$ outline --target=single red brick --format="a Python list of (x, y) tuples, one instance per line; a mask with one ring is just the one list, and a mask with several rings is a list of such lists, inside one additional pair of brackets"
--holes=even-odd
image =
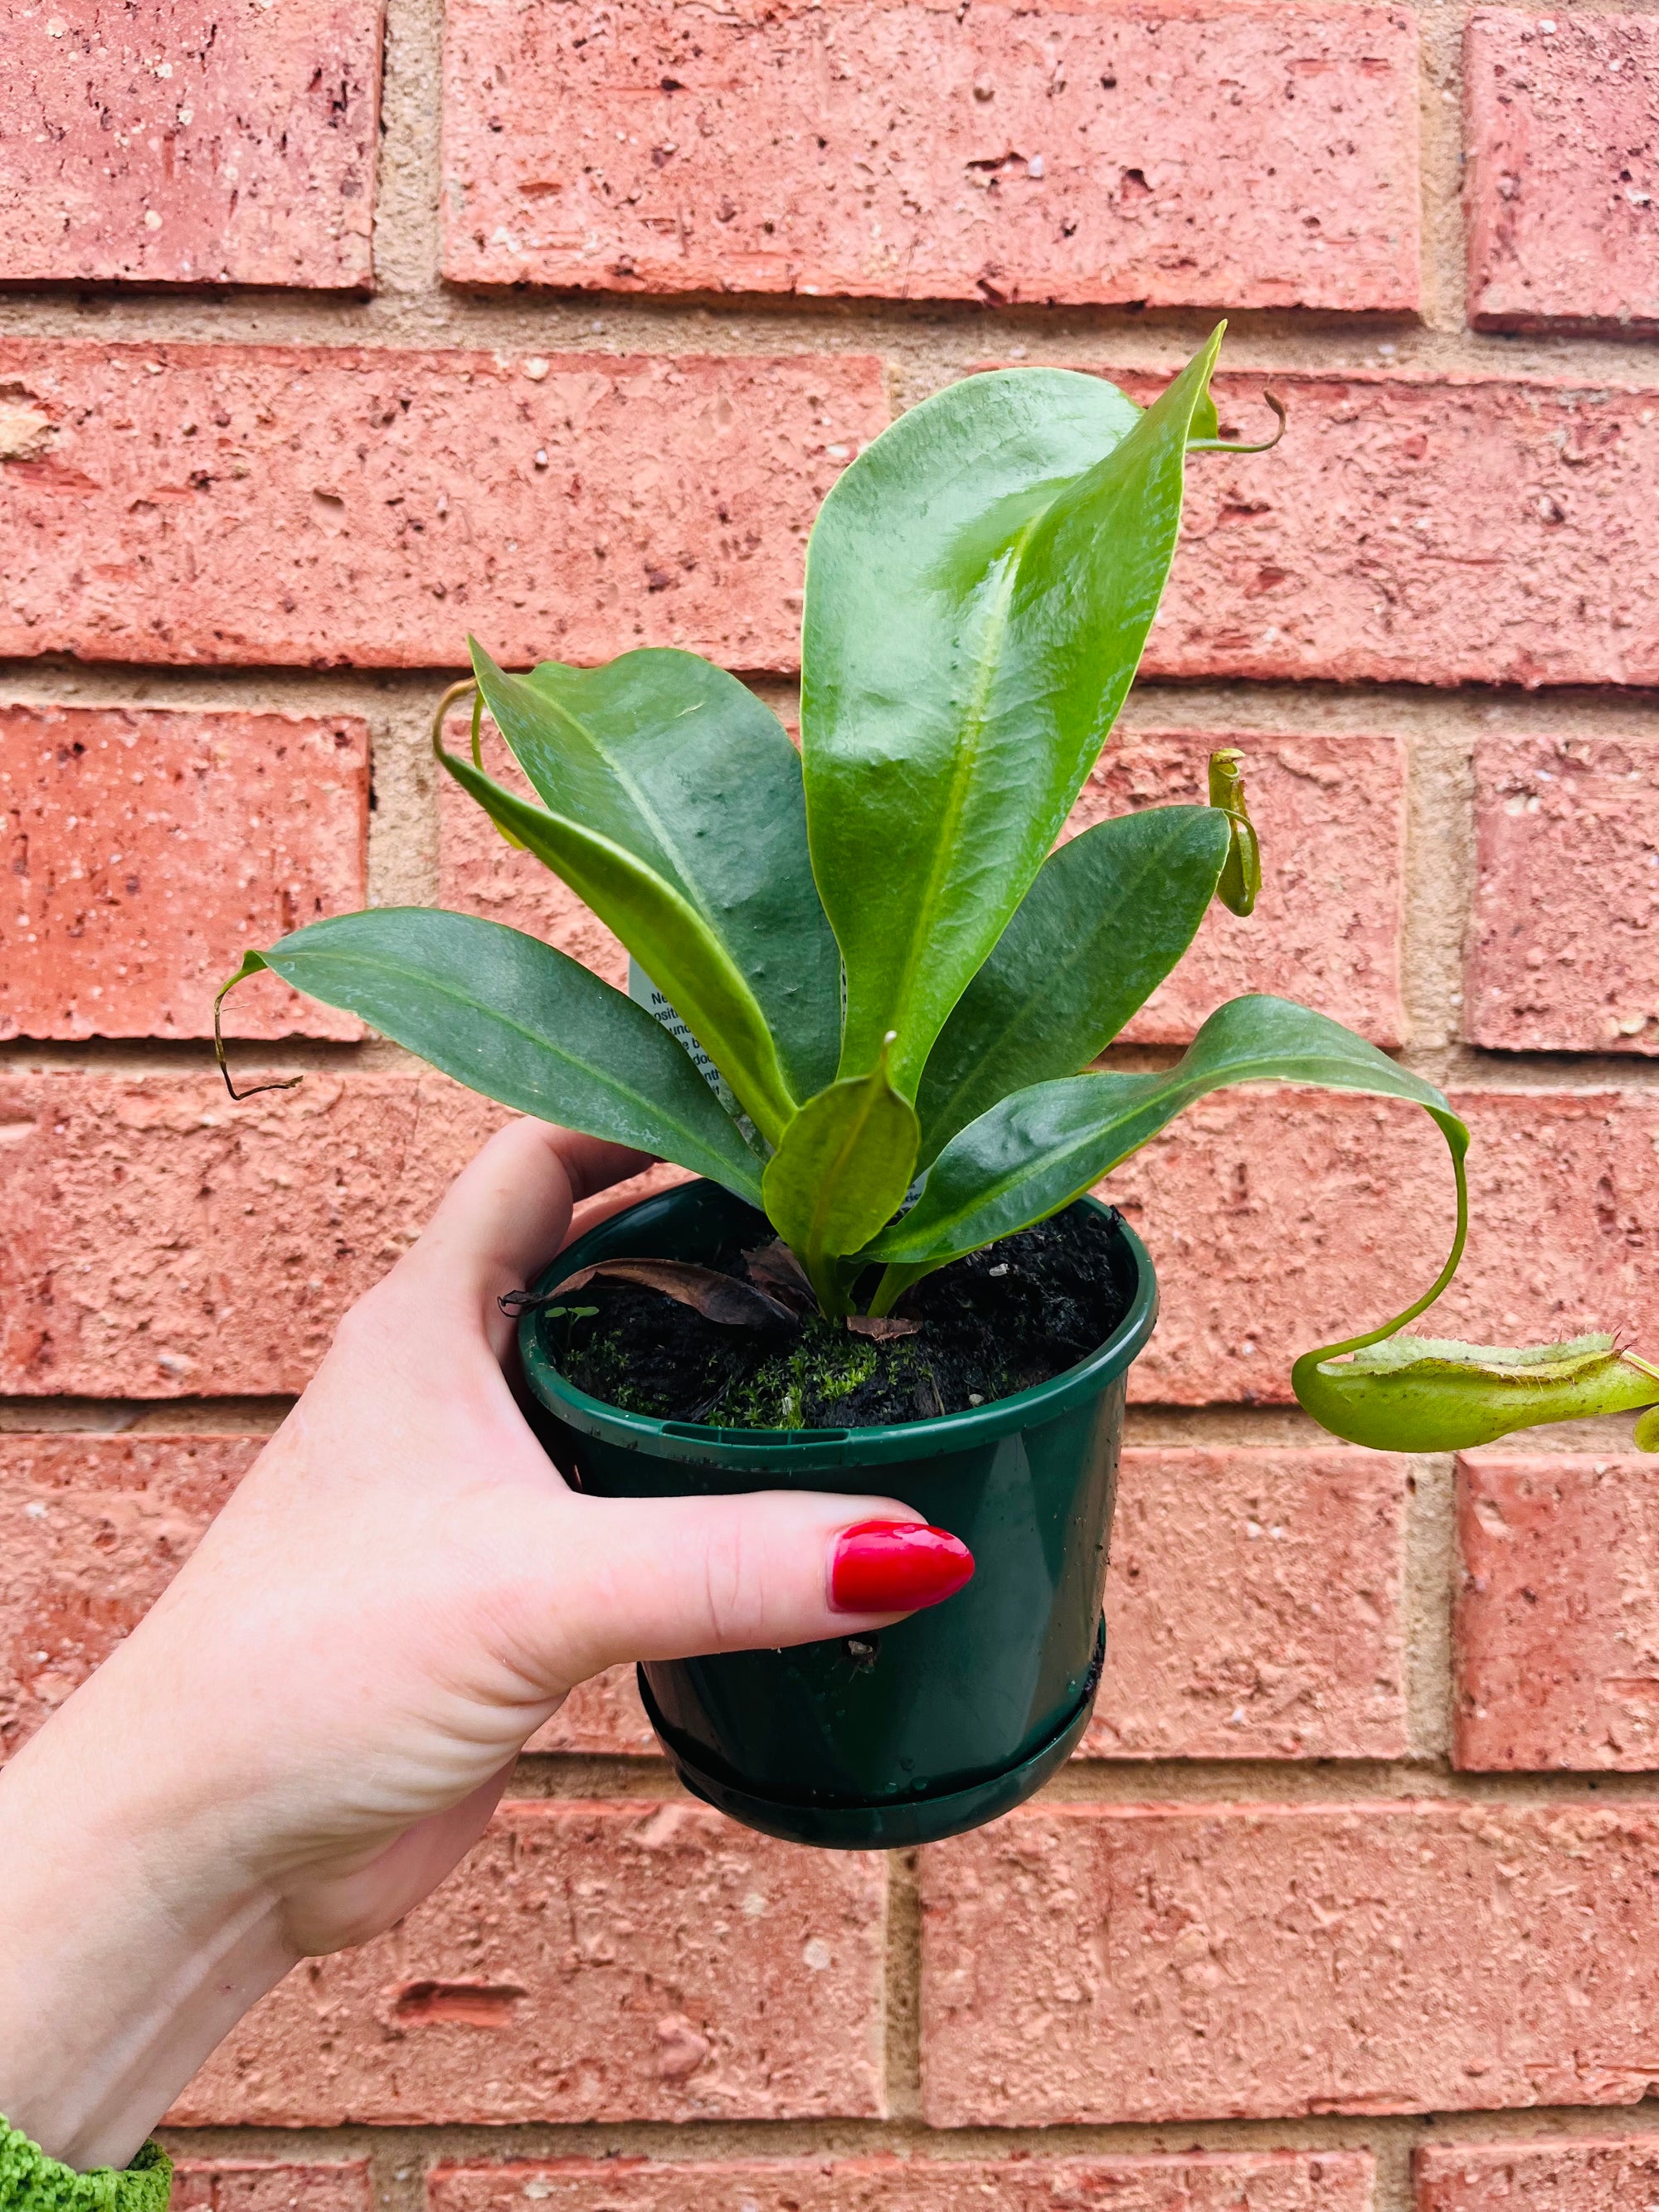
[(1652, 826), (1659, 785), (1659, 747), (1650, 738), (1485, 737), (1475, 746), (1478, 878), (1466, 974), (1466, 1032), (1474, 1043), (1499, 1049), (1659, 1053), (1659, 832)]
[(881, 2115), (885, 1865), (880, 1854), (807, 1852), (741, 1829), (701, 1805), (631, 1802), (509, 1803), (456, 1875), (389, 1934), (357, 1951), (303, 1963), (227, 2038), (169, 2115), (173, 2124), (319, 2125), (803, 2118)]
[(1309, 1003), (1384, 1046), (1401, 1043), (1406, 1026), (1400, 979), (1400, 938), (1403, 921), (1406, 760), (1402, 741), (1391, 737), (1262, 736), (1137, 731), (1108, 744), (1072, 817), (1073, 831), (1137, 807), (1206, 801), (1206, 758), (1217, 748), (1237, 744), (1243, 750), (1248, 803), (1263, 843), (1263, 885), (1254, 915), (1243, 921), (1213, 905), (1182, 964), (1123, 1033), (1129, 1042), (1185, 1042), (1221, 1001), (1249, 991), (1276, 994)]
[(126, 1075), (61, 1069), (0, 1076), (0, 1276), (15, 1288), (0, 1306), (0, 1389), (32, 1395), (172, 1396), (285, 1393), (303, 1388), (344, 1308), (386, 1271), (422, 1224), (450, 1178), (507, 1115), (434, 1073), (307, 1073), (299, 1088), (234, 1104), (212, 1072)]
[(176, 2160), (170, 2212), (371, 2212), (375, 2197), (367, 2158), (329, 2161), (185, 2159)]
[(789, 669), (797, 662), (804, 535), (843, 461), (883, 428), (889, 414), (882, 364), (871, 356), (628, 356), (597, 352), (547, 357), (380, 349), (110, 344), (21, 339), (0, 342), (0, 655), (68, 652), (99, 660), (432, 666), (460, 662), (471, 628), (505, 661), (602, 659), (640, 644), (684, 644), (741, 667)]
[(1410, 310), (1418, 305), (1417, 31), (1403, 9), (1243, 5), (1220, 13), (1181, 3), (1110, 12), (1063, 0), (947, 11), (908, 0), (745, 7), (696, 20), (630, 0), (578, 22), (551, 4), (502, 12), (469, 0), (446, 15), (444, 270), (453, 280), (630, 290), (842, 293), (884, 297)]
[(1589, 15), (1573, 9), (1554, 20), (1506, 8), (1475, 11), (1464, 34), (1469, 319), (1476, 329), (1525, 330), (1565, 325), (1650, 332), (1659, 328), (1659, 22), (1634, 14)]
[(1406, 1752), (1401, 1615), (1403, 1465), (1392, 1456), (1333, 1446), (1318, 1449), (1127, 1448), (1122, 1456), (1106, 1599), (1108, 1650), (1105, 1673), (1081, 1756), (1103, 1758), (1396, 1758)]
[(1368, 2153), (1282, 2151), (1081, 2157), (1036, 2155), (1010, 2160), (894, 2155), (670, 2161), (645, 2157), (578, 2158), (434, 2168), (428, 2181), (429, 2212), (523, 2212), (538, 2204), (550, 2212), (1063, 2212), (1108, 2205), (1112, 2212), (1370, 2212), (1373, 2162)]
[(165, 1437), (53, 1433), (0, 1435), (0, 1749), (9, 1754), (100, 1664), (155, 1602), (260, 1448), (259, 1437), (196, 1435)]
[(371, 240), (383, 10), (332, 0), (284, 0), (281, 9), (219, 9), (180, 0), (98, 1), (61, 15), (32, 0), (0, 0), (0, 40), (9, 62), (0, 91), (0, 280), (131, 279), (143, 282), (368, 289), (371, 283)]
[[(0, 708), (0, 819), (11, 854), (11, 879), (0, 908), (0, 1037), (210, 1036), (214, 994), (250, 945), (263, 945), (307, 921), (365, 904), (369, 756), (367, 726), (354, 717), (304, 720), (276, 714), (13, 706)], [(232, 1031), (265, 1039), (292, 1033), (353, 1040), (365, 1034), (361, 1021), (265, 979), (243, 988), (228, 1013)]]
[[(1358, 373), (1340, 376), (1261, 373), (1220, 377), (1216, 391), (1225, 428), (1257, 435), (1272, 426), (1260, 398), (1264, 385), (1283, 395), (1291, 413), (1288, 435), (1271, 454), (1193, 456), (1181, 546), (1143, 665), (1150, 675), (1355, 682), (1649, 684), (1659, 681), (1659, 603), (1639, 585), (1659, 560), (1659, 395), (1650, 387)], [(1163, 380), (1125, 373), (1115, 378), (1144, 401)]]
[(1609, 1769), (1641, 1772), (1659, 1765), (1659, 1597), (1653, 1565), (1659, 1554), (1659, 1469), (1647, 1456), (1483, 1453), (1457, 1461), (1458, 1528), (1462, 1569), (1455, 1617), (1456, 1764), (1468, 1770)]
[[(1132, 1395), (1176, 1403), (1286, 1400), (1294, 1356), (1386, 1320), (1432, 1281), (1451, 1237), (1453, 1184), (1443, 1141), (1425, 1115), (1402, 1103), (1305, 1091), (1239, 1090), (1206, 1098), (1099, 1186), (1146, 1239), (1161, 1276), (1159, 1329), (1130, 1373)], [(1659, 1291), (1650, 1255), (1659, 1100), (1613, 1091), (1488, 1091), (1451, 1097), (1474, 1133), (1469, 1170), (1473, 1224), (1468, 1253), (1455, 1286), (1431, 1311), (1435, 1331), (1487, 1342), (1551, 1341), (1586, 1328), (1628, 1325), (1647, 1340), (1659, 1340)]]
[(922, 1853), (922, 2026), (926, 2116), (933, 2126), (1054, 2124), (1637, 2102), (1656, 2079), (1650, 2025), (1659, 2000), (1659, 1805), (1534, 1806), (1392, 1800), (1338, 1805), (1036, 1808)]
[(1650, 2212), (1659, 2194), (1659, 2140), (1652, 2137), (1594, 2138), (1421, 2146), (1413, 2154), (1414, 2212)]

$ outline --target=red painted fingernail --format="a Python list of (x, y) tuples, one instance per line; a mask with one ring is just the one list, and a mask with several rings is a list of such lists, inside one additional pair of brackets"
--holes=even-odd
[(877, 1520), (857, 1524), (840, 1533), (830, 1563), (830, 1594), (832, 1608), (845, 1613), (910, 1612), (940, 1602), (963, 1587), (975, 1573), (975, 1559), (967, 1547), (947, 1531), (920, 1522), (903, 1523)]

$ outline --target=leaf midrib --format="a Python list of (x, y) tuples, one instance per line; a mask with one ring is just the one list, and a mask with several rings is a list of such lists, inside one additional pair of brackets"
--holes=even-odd
[[(435, 981), (424, 973), (387, 959), (357, 953), (320, 951), (298, 957), (331, 961), (381, 975), (394, 976), (471, 1009), (484, 1019), (520, 1036), (598, 1081), (623, 1099), (643, 1107), (706, 1152), (714, 1152), (711, 1142), (658, 1100), (619, 1080), (602, 1061), (590, 1061), (567, 1047), (561, 1047), (515, 1018), (490, 1008), (455, 985)], [(740, 1146), (742, 1139), (733, 1123), (733, 1134)], [(687, 1059), (695, 1080), (702, 1080)]]
[[(609, 860), (623, 875), (642, 879), (671, 909), (677, 905), (708, 940), (700, 962), (702, 980), (717, 986), (730, 1011), (722, 1046), (733, 1065), (724, 1066), (717, 1052), (709, 1051), (750, 1115), (768, 1135), (786, 1125), (795, 1104), (766, 1014), (726, 942), (672, 883), (627, 848), (543, 804), (533, 805), (499, 785), (482, 771), (471, 770), (512, 818), (521, 817), (530, 849), (540, 858), (534, 842), (544, 822)], [(696, 1034), (698, 1027), (688, 1013), (684, 977), (677, 1011)], [(581, 897), (581, 891), (569, 881), (568, 859), (562, 865), (543, 860)], [(708, 1014), (710, 991), (702, 992), (703, 1014)], [(494, 805), (479, 801), (495, 819)], [(722, 1025), (718, 1020), (711, 1026), (718, 1035)]]
[[(587, 725), (556, 699), (549, 699), (556, 717), (578, 732), (595, 758), (614, 775), (657, 839), (659, 848), (669, 861), (676, 878), (673, 886), (713, 933), (722, 935), (712, 909), (704, 902), (685, 866), (683, 849), (670, 832), (665, 820), (648, 800), (641, 784), (604, 745)], [(703, 712), (703, 702), (698, 702), (676, 719), (684, 720), (688, 714)]]
[[(703, 926), (714, 940), (717, 958), (723, 961), (740, 990), (747, 994), (763, 1029), (770, 1036), (763, 1014), (742, 970), (716, 927), (678, 884), (659, 874), (649, 863), (614, 839), (543, 803), (533, 805), (483, 775), (483, 779), (533, 823), (546, 822), (627, 873), (639, 872)], [(717, 963), (709, 962), (710, 973), (719, 975)]]
[(932, 949), (933, 925), (940, 904), (939, 890), (955, 859), (956, 828), (964, 807), (972, 772), (979, 763), (988, 720), (990, 695), (1007, 629), (1009, 611), (1024, 553), (1032, 533), (1060, 495), (1060, 491), (1017, 532), (1010, 542), (977, 662), (975, 690), (961, 722), (945, 808), (941, 817), (923, 897), (915, 908), (915, 921), (894, 996), (890, 1024), (903, 1033), (904, 1020), (924, 954)]
[[(1395, 1090), (1372, 1081), (1363, 1085), (1313, 1073), (1308, 1068), (1288, 1069), (1283, 1062), (1265, 1065), (1256, 1059), (1236, 1069), (1229, 1068), (1220, 1082), (1212, 1076), (1191, 1077), (1165, 1095), (1178, 1100), (1169, 1119), (1212, 1090), (1251, 1081), (1273, 1081), (1289, 1084), (1310, 1083), (1330, 1088), (1366, 1091), (1376, 1096), (1396, 1097), (1421, 1107), (1443, 1125), (1443, 1110), (1404, 1088)], [(1042, 1164), (1061, 1166), (1116, 1126), (1120, 1126), (1156, 1094), (1162, 1078), (1155, 1075), (1145, 1079), (1149, 1087), (1107, 1122), (1097, 1122), (1069, 1141), (1044, 1151)], [(939, 1218), (937, 1234), (946, 1235), (952, 1224), (999, 1200), (1033, 1170), (1029, 1161), (978, 1187), (971, 1200)], [(1107, 1174), (1126, 1156), (1121, 1153), (1094, 1173)], [(1060, 1078), (1060, 1082), (1082, 1079)], [(1136, 1080), (1131, 1075), (1118, 1079)]]
[(873, 1082), (866, 1082), (856, 1112), (819, 1181), (809, 1229), (809, 1252), (814, 1267), (822, 1261), (830, 1215), (846, 1164), (857, 1149), (875, 1111), (877, 1095)]

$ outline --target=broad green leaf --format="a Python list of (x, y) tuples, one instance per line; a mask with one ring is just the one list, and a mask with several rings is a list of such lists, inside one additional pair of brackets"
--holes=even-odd
[(828, 495), (808, 544), (801, 725), (813, 872), (846, 963), (848, 1000), (841, 1071), (865, 1073), (892, 1030), (894, 1085), (913, 1097), (934, 1038), (1035, 878), (1113, 723), (1138, 664), (1176, 545), (1188, 437), (1213, 431), (1207, 386), (1220, 331), (1144, 415), (1108, 385), (1070, 372), (1036, 369), (973, 376), (918, 405), (864, 451)]
[(809, 1098), (835, 1077), (841, 1030), (841, 958), (811, 873), (800, 761), (776, 716), (733, 676), (691, 653), (662, 647), (635, 651), (591, 671), (545, 661), (523, 678), (505, 673), (474, 640), (471, 649), (479, 686), (496, 724), (547, 808), (629, 852), (681, 896), (744, 979), (773, 1036), (785, 1081), (796, 1098)]
[(1206, 1020), (1188, 1051), (1174, 1068), (1154, 1073), (1101, 1073), (1045, 1083), (1011, 1096), (960, 1133), (934, 1163), (916, 1206), (874, 1242), (866, 1256), (896, 1263), (937, 1266), (1044, 1218), (1061, 1208), (1155, 1135), (1187, 1106), (1214, 1090), (1243, 1082), (1272, 1080), (1404, 1098), (1425, 1107), (1443, 1130), (1461, 1176), (1468, 1133), (1439, 1091), (1328, 1018), (1280, 999), (1251, 995), (1226, 1003)]
[[(1442, 1451), (1471, 1449), (1511, 1432), (1543, 1423), (1641, 1409), (1659, 1404), (1659, 1370), (1619, 1348), (1611, 1334), (1589, 1335), (1559, 1344), (1510, 1349), (1396, 1334), (1368, 1344), (1344, 1361), (1341, 1346), (1308, 1352), (1296, 1362), (1291, 1376), (1297, 1401), (1328, 1431), (1353, 1443), (1383, 1450)], [(1645, 1449), (1659, 1449), (1659, 1438), (1638, 1423), (1636, 1440)]]
[(768, 1142), (775, 1144), (795, 1109), (762, 1010), (726, 947), (677, 889), (629, 851), (571, 819), (526, 802), (441, 745), (435, 749), (446, 769), (495, 820), (555, 872), (611, 928), (672, 1003), (726, 1078), (739, 1103)]
[(833, 1262), (864, 1246), (902, 1203), (913, 1173), (919, 1133), (915, 1110), (890, 1085), (885, 1053), (866, 1076), (838, 1081), (809, 1101), (791, 1122), (763, 1176), (764, 1208), (781, 1237), (799, 1258), (827, 1314), (844, 1310)]
[(1050, 855), (987, 960), (955, 1008), (928, 1059), (916, 1099), (922, 1127), (921, 1163), (927, 1165), (957, 1133), (1013, 1091), (1079, 1070), (1103, 1051), (1186, 951), (1212, 897), (1230, 842), (1229, 822), (1212, 807), (1173, 806), (1114, 817), (1079, 835)]
[(526, 934), (490, 921), (426, 908), (387, 908), (325, 919), (247, 956), (232, 985), (262, 968), (327, 1004), (349, 1009), (448, 1075), (509, 1107), (591, 1134), (658, 1154), (713, 1179), (752, 1204), (760, 1203), (759, 1164), (685, 1054), (648, 1014), (578, 963)]

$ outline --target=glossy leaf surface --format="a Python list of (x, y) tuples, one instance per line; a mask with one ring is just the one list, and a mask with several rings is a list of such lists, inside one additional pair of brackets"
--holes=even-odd
[[(1659, 1371), (1618, 1350), (1612, 1335), (1590, 1335), (1558, 1344), (1510, 1349), (1395, 1334), (1356, 1351), (1346, 1360), (1331, 1357), (1332, 1348), (1307, 1353), (1296, 1362), (1291, 1380), (1299, 1403), (1328, 1431), (1355, 1443), (1388, 1450), (1443, 1451), (1471, 1449), (1537, 1424), (1642, 1409), (1659, 1403)], [(1638, 1442), (1655, 1449), (1638, 1428)]]
[(503, 672), (474, 640), (471, 656), (481, 691), (499, 728), (546, 807), (627, 851), (681, 895), (746, 981), (773, 1036), (786, 1082), (797, 1099), (811, 1097), (835, 1078), (841, 1030), (840, 955), (811, 873), (800, 761), (776, 716), (733, 676), (688, 652), (655, 648), (632, 652), (593, 670), (545, 661), (523, 678)]
[(598, 1137), (649, 1151), (711, 1178), (753, 1204), (760, 1203), (760, 1166), (686, 1054), (650, 1016), (586, 968), (537, 939), (495, 922), (425, 908), (386, 908), (325, 920), (246, 956), (242, 975), (264, 967), (316, 999), (353, 1011), (386, 1036), (469, 1087), (507, 1106)]
[(673, 1004), (726, 1078), (739, 1103), (769, 1143), (776, 1141), (794, 1109), (762, 1009), (725, 946), (676, 888), (629, 851), (571, 819), (525, 801), (465, 761), (439, 749), (443, 764), (488, 813), (563, 880), (612, 929)]
[(915, 1111), (890, 1084), (884, 1055), (870, 1074), (835, 1083), (807, 1103), (791, 1123), (763, 1176), (764, 1207), (781, 1236), (799, 1257), (826, 1313), (843, 1307), (832, 1262), (862, 1248), (903, 1201), (914, 1170), (919, 1133)]
[(1267, 1080), (1365, 1092), (1410, 1100), (1431, 1113), (1461, 1164), (1468, 1134), (1438, 1091), (1327, 1017), (1278, 998), (1255, 995), (1230, 1001), (1209, 1018), (1180, 1063), (1157, 1073), (1101, 1073), (1048, 1082), (1008, 1097), (958, 1134), (934, 1163), (916, 1206), (875, 1242), (868, 1256), (893, 1262), (939, 1264), (1048, 1217), (1085, 1191), (1200, 1097), (1232, 1084)]
[(1102, 381), (1062, 370), (1014, 370), (968, 378), (907, 413), (844, 471), (825, 501), (808, 547), (801, 727), (814, 874), (847, 964), (848, 1006), (841, 1068), (848, 1076), (867, 1071), (891, 1030), (895, 1085), (913, 1097), (934, 1038), (1035, 878), (1114, 721), (1137, 665), (1175, 549), (1188, 437), (1214, 434), (1207, 386), (1220, 331), (1145, 414)]
[(955, 1133), (1013, 1091), (1080, 1070), (1105, 1048), (1182, 958), (1212, 900), (1230, 844), (1230, 824), (1213, 807), (1172, 806), (1115, 817), (1086, 830), (1050, 855), (998, 942), (951, 1014), (927, 1063), (916, 1102), (922, 1128), (921, 1162), (928, 1164)]

